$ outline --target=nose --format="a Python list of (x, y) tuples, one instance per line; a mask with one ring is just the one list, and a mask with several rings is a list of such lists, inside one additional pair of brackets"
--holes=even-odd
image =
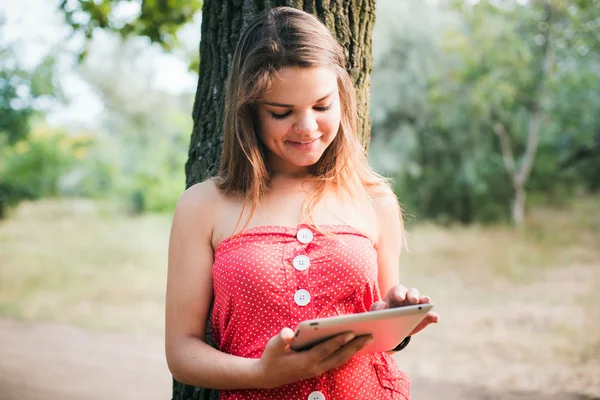
[(318, 129), (318, 125), (317, 121), (315, 117), (312, 113), (308, 112), (300, 117), (294, 124), (294, 129), (296, 133), (312, 133)]

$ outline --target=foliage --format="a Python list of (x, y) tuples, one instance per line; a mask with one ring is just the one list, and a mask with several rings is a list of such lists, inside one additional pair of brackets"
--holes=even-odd
[[(527, 187), (535, 199), (561, 201), (580, 187), (596, 188), (600, 170), (590, 171), (598, 162), (590, 160), (565, 169), (560, 162), (581, 146), (591, 146), (600, 128), (599, 114), (600, 60), (593, 50), (598, 44), (597, 37), (577, 27), (591, 23), (590, 15), (598, 15), (598, 6), (584, 2), (569, 4), (559, 1), (547, 3), (509, 1), (505, 2), (480, 1), (476, 3), (458, 2), (453, 5), (441, 1), (436, 7), (424, 3), (392, 6), (403, 11), (392, 12), (390, 3), (381, 2), (377, 29), (385, 29), (392, 40), (376, 49), (373, 84), (373, 154), (383, 155), (372, 159), (378, 170), (395, 177), (400, 198), (410, 212), (443, 222), (459, 221), (463, 222), (508, 220), (513, 195), (512, 178), (507, 172), (496, 130), (499, 126), (506, 132), (516, 165), (520, 168), (533, 122), (539, 120), (539, 141)], [(402, 23), (385, 15), (404, 15)]]
[(36, 199), (44, 197), (56, 197), (61, 195), (60, 178), (74, 166), (80, 154), (86, 150), (88, 143), (68, 136), (60, 131), (38, 127), (32, 131), (31, 136), (4, 150), (2, 170), (0, 172), (0, 180), (3, 184), (27, 194), (31, 198)]
[(137, 38), (122, 40), (114, 38), (104, 50), (99, 49), (90, 53), (80, 68), (82, 75), (97, 91), (106, 107), (100, 129), (104, 134), (102, 143), (105, 156), (110, 158), (117, 176), (112, 185), (112, 192), (135, 213), (172, 211), (180, 194), (185, 188), (184, 166), (187, 154), (188, 138), (191, 128), (191, 118), (186, 110), (191, 110), (191, 94), (174, 94), (150, 86), (159, 75), (151, 61), (156, 52)]
[(36, 127), (28, 138), (4, 149), (2, 156), (2, 167), (0, 171), (0, 218), (4, 217), (7, 211), (23, 200), (68, 196), (98, 198), (116, 198), (134, 213), (172, 211), (184, 187), (185, 139), (182, 131), (176, 131), (177, 135), (160, 138), (147, 147), (143, 153), (131, 154), (132, 148), (123, 147), (122, 138), (113, 138), (89, 134), (68, 135), (59, 129)]
[[(101, 198), (116, 198), (135, 213), (172, 211), (185, 185), (184, 168), (191, 122), (189, 115), (192, 100), (190, 94), (176, 95), (154, 87), (159, 73), (153, 60), (161, 50), (137, 38), (122, 40), (116, 35), (109, 36), (100, 46), (94, 47), (85, 60), (77, 66), (78, 72), (100, 97), (105, 107), (102, 117), (92, 131), (81, 132), (76, 128), (67, 134), (66, 128), (45, 128), (38, 125), (30, 136), (13, 143), (5, 137), (0, 148), (0, 211), (5, 211), (24, 198), (37, 199), (43, 197), (70, 196)], [(35, 83), (45, 81), (37, 78), (27, 83), (32, 93), (43, 93), (42, 86)]]
[(33, 199), (32, 193), (22, 186), (0, 180), (0, 220), (6, 218), (7, 215), (10, 209), (14, 208), (19, 202), (28, 199)]
[[(40, 188), (27, 186), (24, 182), (19, 181), (20, 177), (19, 163), (45, 164), (49, 159), (36, 160), (38, 156), (54, 157), (47, 152), (49, 143), (35, 143), (31, 151), (25, 151), (23, 147), (30, 131), (32, 121), (39, 119), (52, 101), (65, 102), (55, 69), (56, 59), (51, 55), (45, 56), (35, 67), (25, 68), (17, 61), (15, 48), (20, 44), (0, 41), (0, 219), (4, 218), (9, 209), (15, 206), (19, 201), (36, 197)], [(15, 155), (14, 146), (27, 154), (22, 157)], [(0, 38), (4, 27), (4, 20), (0, 16)], [(45, 177), (41, 180), (46, 182)]]
[(75, 161), (69, 170), (63, 172), (59, 180), (59, 191), (62, 196), (67, 196), (97, 198), (106, 198), (111, 196), (119, 178), (119, 174), (115, 164), (114, 153), (115, 155), (114, 144), (97, 133), (79, 133), (75, 136), (69, 138), (71, 156), (75, 157)]
[(184, 167), (186, 159), (187, 142), (185, 138), (190, 132), (186, 130), (175, 130), (172, 135), (166, 135), (156, 139), (145, 154), (140, 154), (135, 165), (132, 165), (122, 188), (122, 197), (127, 200), (130, 210), (135, 213), (150, 212), (171, 212), (174, 208), (178, 198), (185, 188), (185, 182)]
[(141, 36), (146, 37), (152, 42), (158, 43), (167, 50), (171, 50), (178, 45), (177, 32), (182, 25), (191, 21), (196, 12), (202, 8), (202, 0), (60, 0), (59, 9), (64, 13), (67, 23), (72, 27), (74, 31), (83, 33), (87, 39), (91, 39), (96, 29), (100, 29), (117, 32), (124, 38), (132, 36)]
[[(44, 104), (51, 100), (62, 100), (62, 94), (54, 71), (55, 61), (54, 57), (50, 56), (45, 57), (37, 66), (30, 70), (26, 69), (19, 65), (15, 58), (14, 44), (0, 42), (0, 137), (6, 137), (8, 144), (13, 144), (26, 137), (30, 127), (30, 121), (44, 109)], [(0, 20), (0, 35), (2, 28), (2, 24)]]
[(11, 144), (25, 137), (29, 129), (29, 121), (36, 112), (30, 104), (24, 104), (17, 91), (21, 88), (28, 88), (27, 80), (28, 80), (26, 71), (21, 70), (14, 66), (6, 65), (10, 59), (9, 50), (5, 48), (0, 48), (0, 88), (0, 135), (6, 137)]
[(38, 128), (27, 139), (23, 139), (12, 146), (7, 146), (3, 148), (1, 153), (2, 157), (0, 165), (0, 218), (5, 217), (8, 209), (13, 207), (23, 200), (28, 199), (38, 199), (44, 197), (56, 197), (61, 194), (59, 183), (60, 179), (74, 164), (76, 160), (74, 155), (78, 149), (78, 144), (72, 142), (64, 133)]

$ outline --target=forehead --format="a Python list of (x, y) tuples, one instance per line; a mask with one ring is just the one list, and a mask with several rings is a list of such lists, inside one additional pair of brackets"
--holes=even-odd
[(265, 94), (264, 101), (297, 105), (313, 102), (333, 92), (337, 93), (338, 86), (336, 73), (331, 68), (321, 67), (302, 68), (300, 67), (284, 67), (272, 75), (270, 82), (270, 88)]

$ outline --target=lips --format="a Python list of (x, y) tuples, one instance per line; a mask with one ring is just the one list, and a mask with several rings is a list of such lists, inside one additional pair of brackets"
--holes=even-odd
[(306, 139), (299, 141), (285, 141), (294, 148), (299, 151), (308, 152), (313, 150), (317, 148), (320, 137), (318, 138), (310, 139)]
[(303, 145), (311, 144), (312, 143), (319, 139), (320, 138), (313, 138), (315, 139), (311, 139), (299, 141), (290, 141), (288, 140), (289, 143)]

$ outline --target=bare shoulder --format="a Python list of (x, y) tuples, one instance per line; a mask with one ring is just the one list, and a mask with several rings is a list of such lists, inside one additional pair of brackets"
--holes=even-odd
[(175, 210), (174, 223), (184, 227), (194, 228), (196, 230), (201, 230), (207, 232), (211, 232), (214, 225), (214, 219), (222, 202), (222, 197), (220, 192), (213, 179), (209, 179), (199, 183), (195, 184), (182, 193), (178, 200), (177, 205)]
[(382, 238), (397, 238), (401, 236), (402, 228), (402, 215), (400, 206), (397, 197), (390, 186), (386, 184), (383, 184), (371, 189), (369, 193), (378, 222), (378, 244), (380, 244)]
[(369, 191), (369, 195), (373, 204), (378, 215), (382, 213), (389, 215), (390, 213), (399, 215), (400, 208), (397, 197), (390, 186), (387, 184), (382, 183), (382, 184), (370, 189)]
[(181, 206), (187, 208), (191, 208), (210, 205), (219, 202), (221, 195), (213, 179), (208, 179), (204, 181), (193, 185), (183, 192), (179, 198), (177, 206)]

